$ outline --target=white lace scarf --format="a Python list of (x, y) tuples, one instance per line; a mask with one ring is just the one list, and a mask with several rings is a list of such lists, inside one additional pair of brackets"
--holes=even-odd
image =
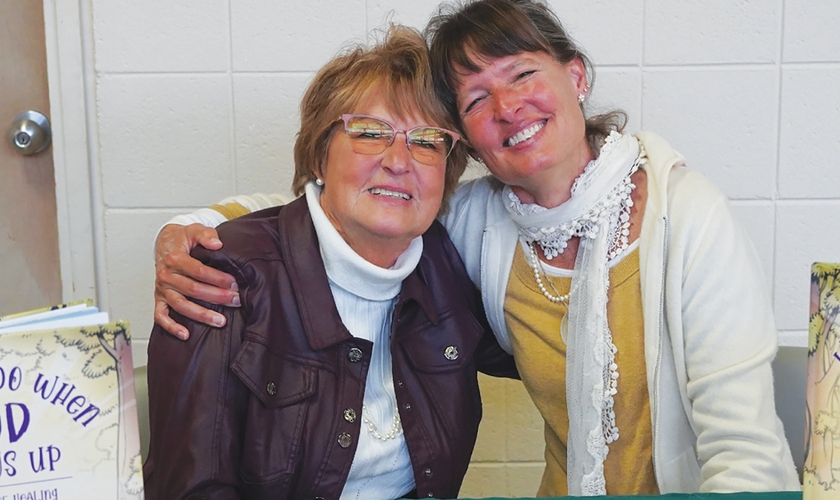
[(509, 187), (505, 187), (506, 205), (511, 217), (519, 227), (521, 239), (529, 244), (537, 242), (549, 259), (563, 252), (571, 236), (580, 236), (580, 243), (573, 272), (568, 311), (563, 323), (569, 329), (564, 337), (567, 346), (566, 387), (569, 426), (567, 449), (567, 478), (569, 494), (575, 496), (606, 495), (604, 463), (609, 451), (608, 444), (619, 438), (613, 407), (613, 397), (616, 393), (618, 374), (615, 358), (616, 351), (607, 321), (608, 261), (627, 247), (629, 234), (630, 193), (634, 187), (629, 178), (645, 161), (644, 151), (635, 137), (614, 132), (605, 141), (598, 159), (589, 163), (572, 188), (571, 199), (552, 209), (522, 203)]

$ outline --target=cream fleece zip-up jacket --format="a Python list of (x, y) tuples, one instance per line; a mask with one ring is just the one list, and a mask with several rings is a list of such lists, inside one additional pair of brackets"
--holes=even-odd
[[(637, 134), (647, 153), (648, 198), (640, 237), (640, 260), (645, 339), (645, 359), (652, 414), (654, 467), (660, 493), (798, 490), (800, 486), (784, 431), (775, 410), (771, 364), (777, 349), (777, 337), (769, 293), (754, 248), (735, 218), (724, 195), (701, 175), (684, 167), (684, 158), (663, 139), (649, 131)], [(500, 192), (485, 177), (460, 186), (450, 203), (450, 211), (441, 219), (474, 281), (481, 290), (488, 319), (502, 347), (512, 351), (504, 316), (504, 298), (519, 232), (504, 207)], [(258, 195), (229, 197), (220, 204), (235, 202), (253, 210), (281, 203), (283, 197)], [(179, 216), (170, 222), (184, 224), (199, 222), (213, 227), (226, 219), (213, 209), (202, 209), (188, 216)]]

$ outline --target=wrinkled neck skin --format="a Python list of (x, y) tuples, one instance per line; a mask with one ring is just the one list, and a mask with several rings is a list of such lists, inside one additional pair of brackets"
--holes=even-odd
[(565, 165), (534, 174), (514, 184), (510, 187), (523, 203), (530, 204), (536, 204), (548, 209), (554, 208), (569, 200), (571, 196), (571, 190), (575, 181), (583, 172), (585, 168), (595, 157), (584, 140), (583, 146), (574, 157), (566, 161)]
[[(510, 187), (523, 203), (528, 204), (536, 204), (548, 209), (554, 208), (569, 200), (571, 196), (571, 189), (575, 180), (583, 171), (588, 162), (588, 160), (576, 169), (566, 170), (563, 174), (554, 176), (556, 179), (545, 178), (552, 176), (548, 175), (534, 176), (534, 179), (529, 179), (517, 185), (513, 184)], [(572, 174), (568, 174), (571, 170)]]

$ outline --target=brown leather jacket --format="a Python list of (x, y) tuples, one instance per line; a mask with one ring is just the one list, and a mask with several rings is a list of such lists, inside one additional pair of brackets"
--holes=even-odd
[[(224, 249), (216, 253), (197, 248), (193, 253), (205, 263), (234, 275), (240, 286), (241, 308), (213, 307), (227, 316), (227, 324), (221, 331), (175, 317), (192, 332), (186, 343), (155, 327), (150, 338), (148, 367), (151, 437), (149, 456), (144, 467), (147, 499), (337, 499), (341, 494), (354, 456), (361, 427), (361, 410), (372, 343), (352, 337), (340, 320), (331, 295), (316, 236), (304, 198), (282, 208), (267, 209), (219, 226)], [(487, 325), (479, 297), (443, 227), (436, 222), (424, 235), (423, 255), (417, 268), (404, 280), (394, 312), (391, 352), (396, 395), (419, 497), (456, 497), (468, 466), (482, 413), (476, 370), (504, 376), (517, 376), (512, 358), (502, 351)]]

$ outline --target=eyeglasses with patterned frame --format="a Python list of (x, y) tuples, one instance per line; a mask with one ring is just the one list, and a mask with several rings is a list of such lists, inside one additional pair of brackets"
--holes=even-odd
[(345, 130), (348, 135), (353, 151), (359, 154), (372, 155), (380, 154), (393, 144), (397, 134), (402, 133), (406, 136), (406, 146), (413, 159), (425, 165), (439, 165), (445, 161), (460, 138), (458, 133), (440, 127), (424, 126), (417, 127), (407, 130), (398, 130), (389, 122), (380, 118), (358, 114), (342, 114), (340, 120), (343, 121)]

